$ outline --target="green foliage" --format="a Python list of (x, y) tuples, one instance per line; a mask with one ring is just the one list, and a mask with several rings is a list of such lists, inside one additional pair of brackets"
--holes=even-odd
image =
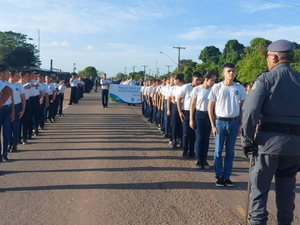
[(118, 78), (123, 79), (125, 76), (125, 74), (121, 72), (120, 72), (116, 74), (115, 78), (120, 79)]
[(298, 50), (295, 50), (294, 61), (295, 62), (291, 63), (292, 68), (297, 71), (300, 72), (300, 49), (296, 49)]
[(39, 67), (40, 63), (37, 56), (38, 51), (35, 45), (26, 42), (28, 39), (26, 35), (10, 31), (8, 32), (0, 32), (0, 63), (4, 64), (8, 66), (12, 69), (20, 70), (27, 67)]
[(206, 46), (201, 52), (198, 58), (200, 60), (204, 63), (208, 63), (213, 62), (216, 64), (219, 62), (219, 58), (221, 54), (220, 49), (214, 46)]
[(88, 78), (92, 78), (93, 80), (98, 76), (97, 69), (96, 71), (95, 67), (91, 66), (87, 67), (82, 71), (79, 71), (78, 76), (82, 78), (86, 77)]

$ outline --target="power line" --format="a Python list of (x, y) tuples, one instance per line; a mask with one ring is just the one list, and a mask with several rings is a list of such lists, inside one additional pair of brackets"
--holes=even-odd
[(281, 2), (269, 0), (261, 0), (263, 1), (275, 3), (279, 4), (292, 6), (296, 7), (300, 7), (300, 4), (294, 4), (285, 2)]

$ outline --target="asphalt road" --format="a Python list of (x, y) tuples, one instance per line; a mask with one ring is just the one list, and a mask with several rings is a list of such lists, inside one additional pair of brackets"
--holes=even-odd
[[(232, 179), (236, 186), (232, 188), (216, 188), (213, 170), (207, 171), (195, 170), (195, 161), (182, 159), (180, 150), (172, 150), (155, 126), (148, 124), (140, 114), (140, 107), (130, 107), (126, 105), (110, 105), (106, 110), (100, 105), (100, 93), (92, 93), (85, 96), (78, 106), (68, 106), (65, 110), (65, 117), (58, 118), (56, 122), (48, 125), (41, 135), (31, 140), (29, 145), (19, 146), (19, 152), (10, 154), (11, 162), (1, 164), (0, 189), (0, 225), (7, 225), (65, 225), (90, 225), (161, 224), (179, 225), (184, 224), (192, 225), (225, 224), (233, 225), (238, 224), (244, 224), (244, 217), (246, 205), (246, 192), (249, 161), (242, 156), (238, 140)], [(271, 191), (269, 198), (270, 224), (276, 224), (274, 220), (276, 213), (274, 191)], [(297, 204), (295, 213), (297, 217), (294, 224), (300, 224), (300, 186), (298, 182), (296, 191)], [(209, 159), (211, 166), (213, 157), (213, 140), (211, 140)]]

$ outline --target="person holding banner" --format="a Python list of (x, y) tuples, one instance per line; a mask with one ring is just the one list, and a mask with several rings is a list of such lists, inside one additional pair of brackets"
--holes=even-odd
[(107, 80), (106, 73), (103, 74), (103, 80), (102, 78), (100, 82), (102, 90), (102, 94), (101, 95), (103, 108), (108, 108), (108, 93), (110, 82), (111, 84), (110, 80)]

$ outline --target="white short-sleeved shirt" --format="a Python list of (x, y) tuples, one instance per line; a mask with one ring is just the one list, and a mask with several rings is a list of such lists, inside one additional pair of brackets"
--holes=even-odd
[[(73, 78), (70, 78), (70, 85), (71, 87), (78, 87), (78, 79), (77, 78), (74, 78), (74, 79)], [(73, 79), (73, 80), (72, 80)]]
[[(39, 95), (40, 94), (39, 91), (40, 93), (40, 83), (35, 80), (31, 80), (29, 83), (32, 85), (31, 92), (31, 93), (30, 97), (34, 97)], [(33, 87), (34, 84), (38, 84), (39, 86), (39, 87)]]
[(48, 92), (49, 96), (53, 95), (54, 90), (55, 92), (55, 87), (53, 83), (49, 83), (51, 84), (46, 84), (48, 88)]
[(6, 85), (5, 83), (0, 80), (0, 93)]
[(172, 92), (172, 96), (176, 97), (175, 98), (175, 102), (177, 103), (178, 99), (179, 94), (180, 96), (181, 90), (181, 86), (174, 86), (174, 88)]
[(84, 81), (78, 81), (78, 83), (84, 86), (85, 85)]
[(213, 86), (208, 98), (209, 99), (215, 102), (215, 112), (216, 116), (221, 117), (225, 117), (232, 118), (236, 117), (240, 115), (240, 101), (242, 101), (246, 99), (247, 98), (247, 94), (244, 87), (242, 85), (235, 83), (234, 82), (232, 86), (229, 86), (231, 87), (225, 86), (223, 82), (216, 84)]
[(142, 86), (140, 90), (140, 93), (143, 93), (145, 86)]
[(43, 88), (43, 95), (46, 96), (44, 95), (49, 94), (48, 87), (48, 85), (44, 83), (41, 83)]
[(59, 94), (64, 94), (65, 92), (66, 86), (64, 84), (60, 84), (58, 88), (59, 92)]
[[(110, 84), (111, 83), (110, 80), (105, 79), (107, 80), (105, 80), (101, 79), (100, 82), (100, 84)], [(109, 85), (108, 87), (108, 85), (102, 86), (104, 85), (101, 86), (103, 90), (108, 90)]]
[(150, 89), (150, 97), (152, 97), (153, 99), (155, 92), (156, 94), (156, 87), (151, 86), (153, 87)]
[(203, 88), (201, 85), (194, 88), (191, 94), (191, 97), (196, 99), (196, 109), (202, 111), (208, 111), (208, 103), (209, 101), (208, 96), (211, 90), (211, 88), (207, 89)]
[(157, 85), (156, 92), (160, 92), (162, 87), (162, 85), (159, 85), (158, 87)]
[(12, 84), (13, 86), (13, 94), (14, 102), (15, 106), (16, 104), (20, 104), (22, 100), (21, 99), (21, 95), (25, 93), (25, 90), (21, 84), (16, 82), (17, 83)]
[(170, 97), (172, 97), (172, 94), (174, 90), (175, 86), (170, 86), (168, 90), (167, 96)]
[(129, 80), (127, 84), (128, 85), (136, 85), (136, 80)]
[[(32, 92), (33, 86), (32, 88), (31, 83), (27, 82), (28, 83), (21, 84), (25, 90), (25, 98), (27, 101), (30, 97)], [(30, 88), (29, 89), (25, 89), (26, 86), (30, 86)]]
[(162, 93), (163, 97), (164, 95), (164, 100), (167, 100), (168, 96), (168, 92), (170, 87), (169, 85), (165, 85), (163, 90)]
[[(7, 86), (11, 88), (13, 90), (14, 90), (14, 86), (9, 82), (8, 81), (4, 81), (5, 86)], [(12, 101), (11, 95), (8, 99), (3, 105), (11, 105)]]
[(191, 95), (193, 88), (191, 84), (191, 83), (187, 84), (186, 84), (182, 86), (180, 90), (180, 95), (178, 95), (182, 97), (182, 110), (186, 110), (189, 111), (190, 109), (191, 99)]

